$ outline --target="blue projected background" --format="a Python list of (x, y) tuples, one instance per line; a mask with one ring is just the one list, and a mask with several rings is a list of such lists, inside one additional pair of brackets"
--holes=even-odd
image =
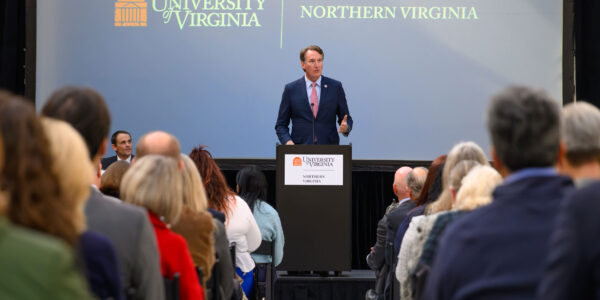
[(183, 152), (188, 153), (194, 145), (206, 144), (216, 158), (274, 158), (277, 139), (274, 127), (284, 85), (303, 76), (298, 57), (300, 49), (310, 44), (320, 45), (325, 51), (323, 75), (342, 81), (355, 127), (348, 138), (341, 137), (341, 144), (353, 144), (353, 157), (359, 159), (428, 160), (446, 152), (458, 141), (473, 140), (487, 150), (489, 146), (485, 125), (485, 112), (490, 96), (510, 84), (523, 84), (545, 89), (560, 102), (562, 81), (562, 0), (321, 0), (54, 0), (37, 2), (37, 104), (39, 109), (54, 89), (67, 84), (92, 86), (106, 97), (113, 119), (111, 131), (122, 129), (132, 132), (135, 143), (143, 133), (159, 129), (173, 133), (180, 139)]

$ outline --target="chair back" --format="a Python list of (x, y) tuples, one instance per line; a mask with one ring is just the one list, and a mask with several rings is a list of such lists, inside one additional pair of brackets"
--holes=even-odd
[(179, 300), (180, 298), (179, 279), (180, 275), (179, 273), (175, 273), (172, 278), (169, 278), (163, 277), (164, 288), (165, 292), (165, 299), (168, 300)]
[[(254, 280), (257, 295), (256, 299), (263, 300), (272, 300), (273, 282), (275, 269), (273, 263), (257, 263), (255, 269), (255, 282)], [(274, 247), (274, 243), (272, 241), (268, 241), (262, 240), (261, 245), (252, 253), (254, 254), (267, 255), (271, 257), (271, 260), (273, 260)], [(261, 272), (266, 272), (263, 279)]]

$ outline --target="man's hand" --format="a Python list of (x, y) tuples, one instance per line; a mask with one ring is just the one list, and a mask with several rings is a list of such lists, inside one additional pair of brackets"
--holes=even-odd
[(286, 143), (286, 145), (294, 145), (294, 142), (292, 140), (288, 140)]
[(348, 115), (345, 115), (340, 125), (338, 132), (341, 133), (347, 133), (349, 128), (348, 129), (347, 119)]

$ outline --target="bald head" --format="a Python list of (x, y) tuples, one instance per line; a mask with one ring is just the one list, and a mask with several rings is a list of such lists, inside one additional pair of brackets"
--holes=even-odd
[(411, 170), (412, 172), (412, 168), (405, 166), (403, 166), (396, 171), (394, 178), (394, 182), (393, 186), (394, 194), (398, 197), (398, 201), (409, 197), (410, 193), (409, 189), (407, 188), (406, 181), (406, 177)]
[(176, 137), (168, 133), (161, 131), (155, 131), (145, 134), (139, 141), (136, 148), (136, 157), (140, 158), (146, 155), (154, 154), (161, 155), (173, 158), (179, 161), (180, 159), (180, 152), (181, 154), (180, 144)]

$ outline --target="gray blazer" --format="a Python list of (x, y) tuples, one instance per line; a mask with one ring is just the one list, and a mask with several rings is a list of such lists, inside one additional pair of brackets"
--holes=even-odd
[(164, 291), (158, 250), (154, 232), (144, 209), (122, 202), (115, 198), (104, 195), (93, 185), (85, 207), (85, 213), (89, 230), (103, 234), (108, 237), (115, 248), (120, 266), (124, 289), (128, 292), (131, 288), (135, 293), (132, 299), (145, 299), (160, 300), (164, 299)]

